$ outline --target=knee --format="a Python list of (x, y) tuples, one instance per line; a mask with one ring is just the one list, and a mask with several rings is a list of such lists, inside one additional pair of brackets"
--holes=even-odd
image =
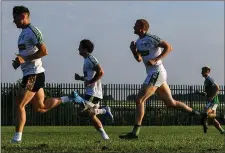
[(143, 98), (141, 98), (137, 97), (135, 101), (136, 105), (140, 105), (143, 101)]
[(26, 107), (24, 105), (17, 103), (16, 106), (17, 109), (24, 109)]
[(26, 109), (25, 108), (26, 105), (21, 101), (16, 101), (16, 108), (20, 110), (22, 109)]

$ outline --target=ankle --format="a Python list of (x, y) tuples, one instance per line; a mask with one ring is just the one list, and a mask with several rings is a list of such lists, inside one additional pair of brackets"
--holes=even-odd
[(16, 140), (21, 141), (22, 137), (22, 132), (15, 132), (13, 139)]

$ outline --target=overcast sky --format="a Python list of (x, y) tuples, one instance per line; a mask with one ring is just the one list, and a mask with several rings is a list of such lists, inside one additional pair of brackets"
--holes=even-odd
[(173, 46), (173, 50), (163, 61), (168, 74), (168, 84), (203, 84), (204, 79), (201, 76), (201, 67), (205, 65), (210, 66), (212, 70), (211, 75), (219, 84), (224, 84), (224, 2), (155, 2), (139, 1), (141, 2), (115, 1), (109, 2), (97, 1), (87, 2), (77, 1), (33, 2), (21, 1), (17, 2), (9, 1), (3, 1), (1, 10), (2, 16), (1, 26), (2, 28), (1, 38), (2, 42), (1, 47), (1, 76), (2, 82), (14, 82), (23, 76), (20, 69), (15, 71), (11, 66), (11, 62), (18, 50), (17, 45), (17, 41), (21, 30), (16, 28), (13, 22), (12, 13), (12, 9), (14, 5), (25, 5), (30, 9), (31, 15), (31, 21), (33, 25), (38, 27), (42, 32), (50, 55), (43, 58), (43, 65), (46, 70), (46, 82), (57, 82), (74, 83), (74, 72), (82, 74), (83, 58), (79, 55), (77, 50), (80, 40), (86, 38), (92, 40), (96, 46), (93, 55), (97, 57), (105, 72), (102, 82), (106, 84), (111, 83), (122, 83), (138, 84), (143, 82), (146, 76), (146, 72), (143, 63), (138, 63), (133, 57), (129, 49), (130, 42), (139, 38), (133, 32), (133, 27), (137, 19), (144, 18), (149, 21), (151, 28), (151, 33), (158, 36), (169, 43)]

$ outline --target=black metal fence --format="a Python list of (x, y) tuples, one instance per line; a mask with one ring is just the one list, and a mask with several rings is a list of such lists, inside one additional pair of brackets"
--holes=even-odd
[[(101, 103), (101, 106), (107, 105), (111, 107), (112, 113), (114, 114), (115, 122), (112, 124), (110, 120), (106, 117), (100, 114), (99, 117), (105, 125), (133, 125), (135, 117), (135, 96), (138, 92), (141, 86), (142, 85), (136, 84), (107, 84), (103, 86), (103, 93), (104, 97)], [(30, 104), (26, 106), (26, 110), (27, 120), (26, 125), (51, 125), (57, 126), (86, 125), (90, 125), (90, 121), (86, 118), (79, 116), (79, 109), (77, 105), (70, 103), (66, 104), (63, 104), (45, 113), (36, 113)], [(171, 109), (166, 108), (165, 104), (154, 94), (147, 102), (145, 106), (146, 110), (145, 116), (143, 120), (143, 125), (195, 125), (200, 124), (199, 117), (193, 116), (179, 110)], [(15, 96), (18, 89), (18, 84), (6, 83), (1, 83), (1, 120), (2, 126), (9, 126), (14, 125), (15, 119)], [(197, 95), (195, 93), (196, 90), (203, 90), (203, 86), (199, 85), (170, 85), (171, 91), (174, 99), (181, 101), (185, 103), (189, 106), (197, 110), (202, 111), (206, 103), (206, 97)], [(70, 94), (74, 90), (78, 91), (82, 96), (85, 90), (83, 84), (63, 84), (51, 83), (53, 84), (46, 83), (45, 88), (45, 93), (47, 97), (59, 97)], [(220, 122), (224, 122), (225, 106), (224, 86), (220, 86), (220, 92), (219, 94), (220, 104), (217, 109), (217, 118)]]

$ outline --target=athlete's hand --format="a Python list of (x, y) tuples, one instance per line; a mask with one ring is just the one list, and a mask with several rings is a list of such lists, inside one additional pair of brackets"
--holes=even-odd
[(75, 77), (74, 75), (75, 80), (81, 80), (81, 78), (79, 74), (75, 73)]
[(15, 60), (12, 60), (12, 65), (15, 70), (20, 66), (20, 64), (17, 57), (16, 59), (15, 57)]
[(204, 96), (208, 95), (204, 92), (202, 92), (198, 90), (197, 91), (196, 89), (195, 94), (203, 96)]
[(18, 54), (15, 55), (17, 56), (15, 60), (19, 62), (19, 64), (23, 64), (25, 61), (25, 57), (22, 56)]
[(136, 45), (134, 41), (133, 40), (130, 44), (130, 49), (132, 52), (133, 53), (137, 53), (137, 50)]

